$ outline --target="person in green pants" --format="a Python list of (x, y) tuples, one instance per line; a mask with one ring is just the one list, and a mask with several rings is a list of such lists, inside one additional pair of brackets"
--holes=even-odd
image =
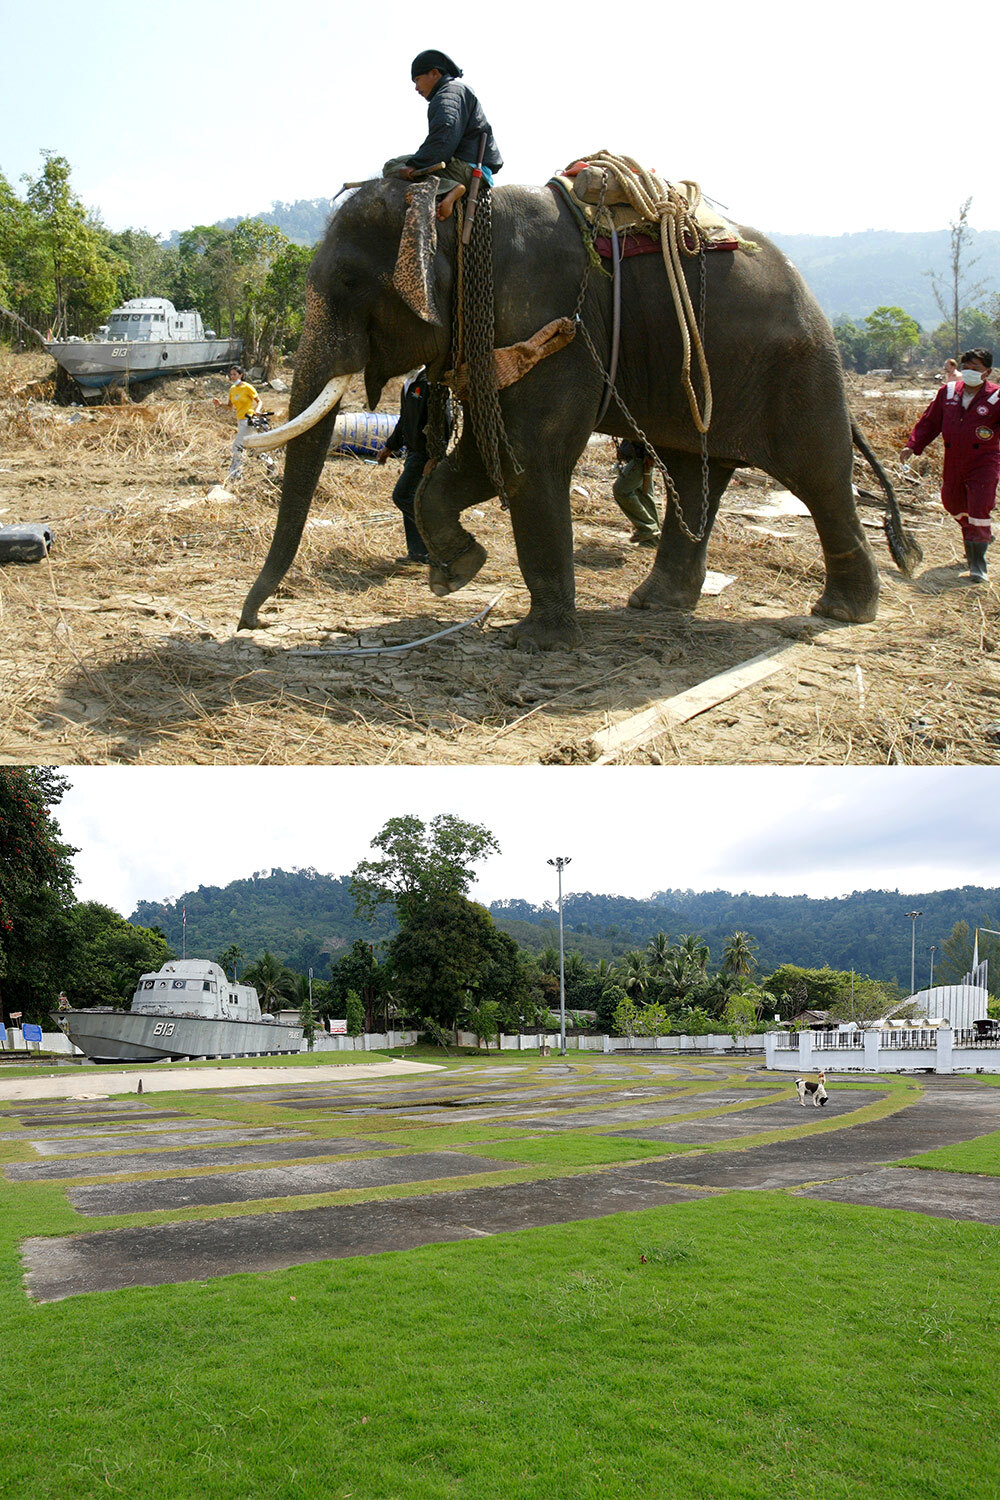
[(658, 546), (661, 528), (654, 495), (653, 460), (646, 454), (642, 445), (621, 439), (617, 448), (619, 474), (613, 486), (613, 498), (633, 526), (631, 542), (643, 546)]

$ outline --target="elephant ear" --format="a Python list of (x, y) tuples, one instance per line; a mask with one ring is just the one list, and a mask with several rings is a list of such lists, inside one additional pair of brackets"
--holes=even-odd
[(442, 322), (436, 303), (433, 276), (433, 264), (437, 246), (436, 198), (439, 179), (432, 177), (412, 185), (406, 196), (407, 207), (397, 260), (393, 275), (393, 287), (411, 309), (426, 322), (437, 324)]

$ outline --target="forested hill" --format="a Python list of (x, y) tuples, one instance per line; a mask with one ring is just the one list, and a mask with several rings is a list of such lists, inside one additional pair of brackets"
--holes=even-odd
[[(914, 895), (868, 890), (835, 899), (666, 890), (643, 900), (608, 895), (570, 894), (563, 902), (567, 952), (578, 952), (589, 961), (618, 956), (663, 930), (674, 940), (686, 932), (698, 932), (710, 945), (713, 967), (721, 960), (724, 944), (734, 930), (745, 930), (759, 943), (758, 962), (763, 974), (786, 962), (806, 967), (831, 966), (909, 985), (911, 910), (923, 911), (916, 928), (917, 979), (928, 973), (927, 947), (941, 948), (956, 922), (1000, 928), (1000, 889), (966, 888)], [(326, 976), (329, 957), (335, 958), (357, 937), (374, 942), (395, 932), (394, 920), (387, 911), (373, 925), (356, 920), (348, 879), (308, 870), (271, 870), (222, 886), (202, 886), (169, 902), (140, 902), (129, 920), (162, 929), (176, 954), (181, 952), (183, 908), (187, 910), (187, 956), (211, 958), (234, 943), (252, 960), (267, 949), (300, 973), (313, 966), (318, 977)], [(556, 911), (515, 899), (492, 903), (491, 911), (497, 923), (527, 949), (538, 951), (558, 941)]]
[(251, 960), (268, 950), (300, 973), (312, 966), (318, 975), (326, 976), (330, 957), (334, 959), (358, 937), (374, 942), (395, 932), (395, 922), (388, 911), (371, 923), (356, 920), (348, 878), (321, 874), (312, 869), (286, 871), (275, 868), (223, 886), (202, 886), (169, 902), (140, 901), (129, 920), (140, 925), (160, 927), (177, 955), (181, 954), (183, 913), (186, 907), (186, 956), (210, 959), (234, 943)]
[[(942, 322), (928, 271), (947, 279), (950, 248), (950, 230), (943, 228), (937, 231), (908, 233), (889, 230), (874, 230), (837, 236), (822, 236), (762, 230), (796, 263), (828, 318), (848, 317), (856, 321), (882, 305), (899, 306), (928, 331)], [(276, 202), (255, 217), (276, 225), (295, 243), (311, 246), (323, 236), (334, 200), (325, 197), (288, 203)], [(972, 231), (966, 261), (972, 282), (981, 283), (983, 296), (973, 299), (978, 306), (986, 306), (992, 293), (1000, 292), (1000, 231)], [(220, 222), (220, 227), (231, 230), (239, 220), (233, 219)]]
[[(928, 948), (935, 944), (940, 962), (942, 944), (958, 921), (997, 929), (1000, 924), (991, 918), (1000, 912), (1000, 889), (967, 887), (917, 895), (888, 891), (862, 891), (837, 899), (667, 890), (642, 900), (607, 895), (573, 894), (563, 899), (567, 951), (577, 948), (588, 958), (600, 957), (599, 946), (609, 942), (619, 951), (642, 946), (658, 931), (666, 931), (673, 941), (686, 932), (697, 932), (710, 946), (713, 966), (720, 961), (725, 942), (734, 930), (746, 930), (759, 944), (757, 956), (760, 971), (765, 974), (783, 963), (849, 970), (909, 986), (912, 910), (923, 912), (916, 922), (916, 967), (918, 983), (929, 971)], [(558, 940), (557, 914), (551, 906), (538, 907), (516, 900), (492, 904), (492, 915), (526, 948), (544, 947)]]

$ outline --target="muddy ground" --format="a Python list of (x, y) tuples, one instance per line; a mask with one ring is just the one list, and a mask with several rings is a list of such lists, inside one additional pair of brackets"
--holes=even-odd
[[(967, 582), (958, 527), (939, 508), (937, 454), (921, 459), (919, 477), (901, 478), (893, 459), (929, 395), (854, 381), (853, 412), (896, 478), (905, 521), (925, 552), (917, 578), (905, 579), (889, 558), (881, 528), (882, 502), (861, 494), (862, 515), (880, 566), (883, 593), (879, 620), (850, 628), (808, 616), (822, 585), (821, 555), (811, 519), (788, 510), (765, 476), (741, 470), (729, 489), (713, 535), (708, 566), (733, 580), (686, 617), (627, 610), (624, 601), (649, 570), (652, 553), (629, 544), (630, 529), (611, 498), (614, 453), (608, 441), (587, 448), (573, 480), (577, 591), (585, 642), (579, 650), (532, 656), (507, 648), (505, 628), (529, 608), (507, 517), (495, 502), (466, 516), (491, 555), (472, 585), (443, 601), (430, 594), (423, 569), (401, 568), (402, 528), (389, 496), (399, 468), (341, 459), (328, 462), (295, 566), (254, 632), (235, 633), (242, 600), (267, 552), (279, 493), (252, 458), (234, 496), (209, 493), (225, 480), (232, 437), (228, 415), (211, 404), (227, 387), (221, 375), (159, 383), (139, 403), (72, 409), (44, 400), (51, 362), (41, 355), (0, 353), (0, 523), (50, 522), (57, 541), (48, 563), (0, 567), (0, 762), (57, 764), (590, 763), (606, 748), (602, 731), (764, 652), (786, 647), (776, 674), (616, 756), (635, 763), (788, 764), (965, 764), (1000, 762), (999, 626), (996, 588)], [(331, 654), (349, 647), (410, 642), (476, 616), (493, 603), (486, 621), (402, 654), (362, 657)], [(860, 461), (854, 477), (862, 492), (878, 488)], [(268, 406), (284, 412), (287, 396), (265, 392)]]

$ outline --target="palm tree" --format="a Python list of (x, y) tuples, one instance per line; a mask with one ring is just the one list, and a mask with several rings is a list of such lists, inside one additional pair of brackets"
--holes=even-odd
[(710, 948), (698, 934), (690, 933), (680, 937), (678, 946), (680, 950), (690, 962), (691, 966), (699, 970), (701, 974), (705, 974), (710, 955)]
[(242, 962), (245, 956), (244, 952), (235, 943), (218, 954), (215, 960), (227, 976), (232, 970), (233, 983), (237, 983), (237, 965)]
[(244, 981), (254, 986), (257, 990), (262, 1010), (273, 1010), (277, 1000), (290, 997), (294, 992), (296, 976), (269, 951), (265, 951), (245, 972)]
[(537, 962), (540, 969), (543, 973), (559, 976), (559, 951), (550, 945), (537, 954)]
[(723, 967), (730, 973), (740, 977), (749, 977), (756, 965), (754, 955), (758, 945), (750, 935), (743, 931), (735, 931), (727, 942), (724, 952)]
[(641, 999), (647, 990), (651, 976), (645, 954), (639, 951), (633, 950), (624, 955), (618, 967), (619, 981), (626, 994), (635, 999)]
[(646, 951), (649, 956), (649, 967), (655, 971), (662, 971), (666, 962), (672, 951), (668, 935), (664, 931), (659, 931), (649, 940)]

